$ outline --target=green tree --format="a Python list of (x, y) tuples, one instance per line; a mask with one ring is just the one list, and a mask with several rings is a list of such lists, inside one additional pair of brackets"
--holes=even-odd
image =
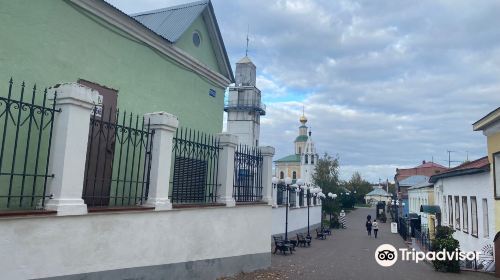
[[(341, 191), (340, 185), (339, 174), (339, 162), (338, 157), (333, 157), (325, 153), (318, 161), (315, 168), (312, 178), (315, 185), (321, 187), (324, 194), (328, 194), (330, 192), (339, 195)], [(323, 205), (323, 211), (328, 214), (336, 215), (336, 213), (340, 212), (340, 203), (338, 198), (333, 200), (327, 196)]]
[(357, 204), (358, 203), (364, 203), (364, 199), (365, 195), (371, 191), (372, 191), (371, 183), (362, 178), (361, 174), (357, 171), (352, 174), (350, 180), (345, 183), (345, 187), (350, 191), (354, 198)]

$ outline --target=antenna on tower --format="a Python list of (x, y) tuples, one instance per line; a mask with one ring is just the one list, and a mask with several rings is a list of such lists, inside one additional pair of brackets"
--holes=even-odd
[(246, 49), (245, 56), (248, 56), (248, 52), (249, 38), (249, 24), (247, 30), (246, 45)]

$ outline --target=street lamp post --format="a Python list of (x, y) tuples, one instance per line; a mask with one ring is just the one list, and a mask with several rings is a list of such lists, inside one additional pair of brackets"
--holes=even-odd
[[(397, 223), (398, 229), (399, 232), (399, 209), (400, 205), (399, 200), (395, 198), (396, 199), (393, 199), (391, 204), (392, 204), (395, 214), (396, 219), (395, 219)], [(401, 207), (404, 207), (405, 205), (405, 203), (403, 201), (401, 204)]]
[[(332, 201), (333, 203), (333, 201), (337, 196), (337, 195), (330, 192), (327, 194), (327, 198), (331, 199)], [(332, 212), (330, 208), (330, 214), (329, 212), (330, 218), (330, 223), (329, 228), (332, 228)]]
[[(288, 218), (289, 200), (289, 196), (290, 190), (294, 189), (298, 187), (297, 185), (291, 185), (293, 180), (289, 177), (285, 178), (284, 180), (280, 180), (275, 177), (272, 178), (273, 187), (277, 188), (277, 190), (282, 191), (286, 191), (286, 206), (285, 227), (285, 242), (288, 242)], [(284, 185), (283, 185), (279, 183), (284, 183)]]

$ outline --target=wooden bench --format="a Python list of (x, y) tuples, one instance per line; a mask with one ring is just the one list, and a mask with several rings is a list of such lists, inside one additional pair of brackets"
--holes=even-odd
[(275, 249), (273, 253), (275, 255), (278, 250), (281, 251), (285, 256), (287, 251), (290, 252), (291, 255), (293, 250), (293, 246), (291, 243), (287, 242), (285, 242), (281, 236), (275, 236), (273, 237), (275, 245)]
[(308, 238), (303, 235), (305, 234), (297, 233), (297, 237), (298, 245), (303, 245), (303, 247), (308, 246), (310, 246), (311, 242), (311, 238)]
[(326, 240), (324, 239), (326, 239), (326, 235), (323, 231), (318, 229), (317, 227), (315, 230), (316, 232), (316, 236), (317, 234), (316, 239)]

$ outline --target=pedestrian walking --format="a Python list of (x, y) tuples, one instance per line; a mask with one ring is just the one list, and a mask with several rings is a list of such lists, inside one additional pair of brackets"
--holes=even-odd
[(378, 230), (378, 223), (375, 219), (372, 224), (373, 231), (374, 233), (374, 237), (377, 238)]
[(372, 227), (371, 216), (369, 216), (368, 218), (367, 216), (366, 227), (368, 233), (368, 236), (371, 236)]

